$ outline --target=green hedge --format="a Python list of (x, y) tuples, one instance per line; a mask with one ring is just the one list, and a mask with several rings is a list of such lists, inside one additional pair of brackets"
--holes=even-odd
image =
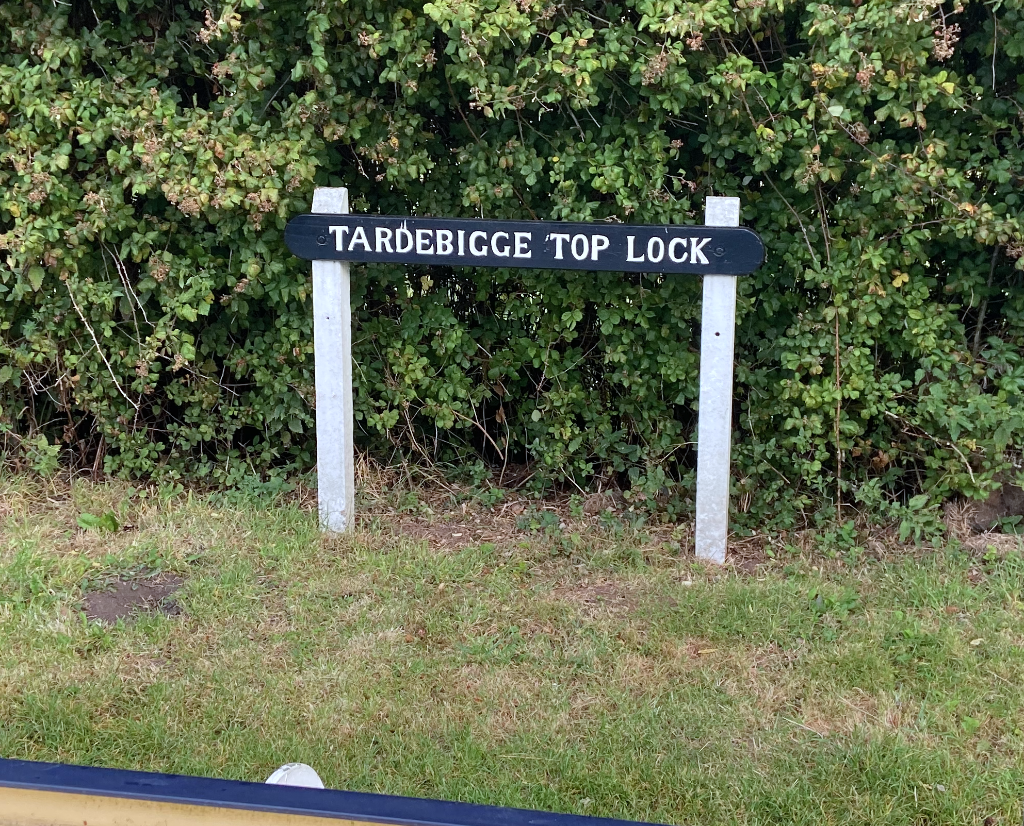
[[(0, 436), (10, 454), (43, 470), (61, 460), (128, 476), (168, 473), (228, 484), (248, 474), (312, 466), (314, 410), (309, 266), (286, 252), (281, 237), (288, 217), (308, 210), (314, 185), (349, 186), (355, 212), (668, 223), (700, 222), (706, 194), (741, 195), (744, 221), (766, 239), (768, 262), (740, 285), (735, 416), (735, 486), (741, 519), (791, 521), (844, 501), (871, 510), (988, 490), (1020, 464), (1024, 245), (1019, 191), (1024, 180), (1024, 25), (1020, 3), (866, 0), (836, 5), (778, 0), (639, 0), (563, 3), (546, 0), (446, 0), (405, 6), (400, 0), (241, 0), (235, 3), (75, 0), (0, 5), (0, 295)], [(354, 268), (357, 422), (365, 448), (378, 458), (532, 466), (536, 479), (579, 486), (615, 481), (678, 511), (693, 493), (700, 282), (688, 277), (373, 266)]]

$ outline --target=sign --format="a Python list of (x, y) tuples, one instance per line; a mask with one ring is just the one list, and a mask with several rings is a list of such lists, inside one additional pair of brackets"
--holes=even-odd
[(316, 403), (318, 505), (321, 529), (335, 533), (351, 529), (355, 520), (354, 426), (351, 355), (350, 262), (538, 268), (571, 270), (701, 274), (702, 304), (695, 541), (696, 558), (723, 563), (728, 541), (733, 371), (737, 276), (751, 273), (763, 262), (765, 250), (757, 233), (740, 227), (740, 200), (735, 197), (709, 196), (705, 202), (705, 225), (630, 225), (615, 223), (526, 222), (349, 215), (347, 188), (316, 188), (310, 214), (296, 217), (286, 226), (285, 241), (295, 255), (312, 261)]
[(627, 821), (394, 796), (271, 785), (204, 778), (0, 759), (0, 825), (5, 826), (166, 826), (329, 826), (333, 823), (348, 826), (539, 826), (637, 826)]
[(630, 225), (615, 223), (583, 223), (504, 221), (352, 215), (309, 214), (296, 217), (286, 226), (285, 241), (294, 254), (302, 259), (463, 266), (512, 267), (576, 270), (690, 274), (742, 275), (755, 271), (765, 256), (759, 235), (745, 228), (692, 225)]

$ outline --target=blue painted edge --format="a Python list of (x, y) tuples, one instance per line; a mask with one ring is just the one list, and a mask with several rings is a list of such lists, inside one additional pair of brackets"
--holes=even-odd
[(74, 793), (201, 806), (215, 806), (280, 814), (301, 815), (411, 826), (638, 826), (631, 821), (474, 804), (346, 791), (308, 789), (219, 779), (6, 759), (0, 758), (0, 786), (60, 793)]

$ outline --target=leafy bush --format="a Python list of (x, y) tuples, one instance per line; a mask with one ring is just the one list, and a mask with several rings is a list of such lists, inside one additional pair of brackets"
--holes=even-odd
[[(308, 210), (314, 185), (349, 186), (355, 212), (671, 223), (699, 222), (707, 194), (741, 195), (744, 223), (763, 234), (767, 264), (740, 283), (735, 421), (736, 492), (741, 513), (788, 523), (845, 502), (982, 494), (1018, 461), (1022, 416), (1024, 306), (1021, 211), (1024, 42), (1021, 2), (940, 4), (934, 0), (852, 0), (850, 4), (740, 0), (553, 3), (548, 0), (446, 0), (406, 6), (395, 0), (242, 0), (236, 3), (76, 0), (69, 4), (0, 5), (0, 121), (0, 293), (0, 426), (8, 449), (29, 461), (63, 443), (68, 460), (128, 476), (160, 471), (225, 483), (247, 473), (312, 466), (313, 415), (309, 264), (289, 257), (281, 240), (287, 218)], [(355, 268), (357, 417), (365, 447), (383, 457), (535, 465), (537, 479), (587, 485), (610, 477), (677, 510), (693, 491), (700, 281), (688, 277), (373, 266)]]

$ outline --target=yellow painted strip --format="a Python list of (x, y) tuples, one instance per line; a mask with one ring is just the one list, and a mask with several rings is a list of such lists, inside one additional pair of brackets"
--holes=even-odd
[(0, 826), (380, 826), (365, 822), (336, 818), (273, 813), (142, 800), (48, 791), (28, 790), (0, 787)]

